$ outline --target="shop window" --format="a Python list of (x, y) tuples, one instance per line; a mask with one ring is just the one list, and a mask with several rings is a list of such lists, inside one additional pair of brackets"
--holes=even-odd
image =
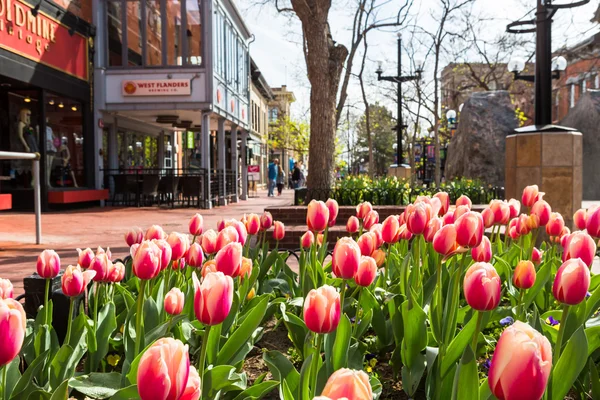
[(122, 66), (122, 2), (118, 0), (115, 1), (107, 1), (106, 7), (107, 11), (108, 45), (108, 60), (109, 66)]
[(167, 27), (166, 32), (167, 46), (166, 50), (167, 56), (167, 65), (181, 65), (181, 3), (178, 1), (167, 1), (166, 6), (166, 17), (164, 22)]
[(186, 63), (192, 65), (202, 65), (202, 30), (200, 5), (198, 0), (186, 0), (186, 18), (187, 26), (186, 30), (187, 44), (187, 52)]
[(147, 56), (146, 65), (153, 66), (162, 65), (162, 32), (161, 9), (160, 0), (146, 0), (146, 58)]
[(126, 1), (127, 14), (126, 18), (127, 28), (128, 56), (128, 65), (133, 66), (138, 66), (142, 65), (142, 32), (141, 3), (137, 1)]
[(278, 120), (278, 111), (279, 111), (277, 107), (274, 107), (270, 109), (270, 122), (272, 123), (276, 123)]

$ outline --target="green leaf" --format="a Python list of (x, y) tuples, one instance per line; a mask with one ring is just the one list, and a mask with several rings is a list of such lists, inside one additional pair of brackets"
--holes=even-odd
[(160, 324), (153, 329), (146, 333), (145, 338), (145, 342), (151, 343), (160, 338), (165, 336), (167, 334), (167, 330), (170, 326), (171, 328), (177, 325), (181, 321), (182, 321), (187, 317), (181, 314), (173, 317), (172, 321), (168, 320)]
[(273, 390), (280, 383), (277, 381), (267, 381), (257, 384), (256, 384), (249, 388), (245, 390), (234, 398), (234, 400), (256, 400), (260, 399)]
[(444, 378), (454, 363), (460, 358), (464, 351), (471, 341), (476, 328), (476, 318), (471, 318), (469, 321), (452, 341), (448, 347), (447, 351), (441, 363), (441, 375)]
[(74, 352), (72, 347), (68, 345), (63, 345), (53, 359), (50, 365), (50, 388), (57, 388), (64, 381), (71, 378), (73, 376), (75, 368), (81, 358)]
[(591, 296), (585, 301), (586, 307), (585, 320), (588, 320), (600, 307), (600, 286), (593, 291)]
[(310, 391), (311, 368), (312, 360), (314, 356), (314, 351), (304, 360), (300, 373), (299, 396), (298, 400), (310, 400), (312, 397)]
[(466, 399), (475, 400), (479, 400), (479, 388), (477, 367), (477, 363), (471, 346), (467, 346), (462, 356), (455, 375), (454, 388), (452, 399), (457, 400)]
[(588, 357), (600, 347), (600, 325), (589, 328), (585, 329), (585, 333), (588, 343)]
[(547, 262), (536, 272), (535, 282), (533, 286), (527, 292), (523, 299), (525, 309), (528, 309), (531, 304), (538, 294), (543, 289), (550, 278), (552, 269), (552, 262)]
[(51, 400), (64, 400), (68, 398), (69, 391), (68, 380), (64, 380), (56, 389), (52, 395), (50, 399)]
[(79, 392), (94, 399), (106, 399), (116, 394), (121, 389), (121, 374), (116, 372), (111, 372), (109, 373), (93, 373), (73, 378), (69, 380), (69, 386), (75, 389)]
[(592, 398), (595, 399), (600, 399), (600, 377), (594, 361), (590, 358), (589, 361), (589, 365), (591, 382), (591, 386)]
[(352, 326), (348, 317), (345, 313), (340, 320), (336, 333), (335, 341), (333, 347), (333, 370), (336, 371), (341, 368), (346, 368), (348, 363), (348, 353), (350, 345)]
[(300, 375), (292, 363), (284, 355), (277, 351), (269, 351), (263, 354), (263, 358), (272, 374), (274, 379), (282, 383), (281, 391), (285, 392), (283, 385), (287, 383), (287, 388), (293, 393), (297, 393), (298, 386), (300, 379)]
[(33, 378), (42, 368), (46, 362), (49, 352), (49, 350), (46, 350), (35, 359), (32, 364), (30, 364), (23, 374), (14, 388), (12, 393), (11, 400), (15, 400), (27, 398), (27, 395), (36, 389), (36, 386), (32, 384)]
[(90, 352), (88, 357), (90, 369), (89, 370), (95, 373), (101, 360), (107, 355), (109, 348), (109, 339), (117, 327), (114, 303), (110, 302), (103, 306), (98, 315), (98, 327), (96, 331), (96, 336), (97, 348), (95, 352)]
[(425, 348), (427, 344), (427, 328), (426, 323), (427, 315), (417, 303), (413, 302), (412, 307), (409, 308), (409, 300), (402, 302), (402, 311), (404, 330), (404, 338), (402, 342), (402, 358), (403, 362), (408, 368), (412, 368), (417, 361), (418, 356)]
[(250, 311), (250, 313), (243, 322), (233, 333), (218, 353), (217, 360), (217, 365), (226, 365), (230, 363), (243, 345), (247, 343), (249, 339), (260, 324), (265, 313), (268, 303), (268, 299), (265, 298), (256, 306)]
[(221, 336), (222, 324), (217, 324), (219, 325), (213, 326), (210, 330), (208, 339), (207, 350), (207, 365), (215, 365), (217, 357), (219, 350)]
[(567, 394), (573, 385), (578, 376), (585, 366), (587, 361), (588, 345), (585, 333), (581, 326), (572, 336), (564, 348), (559, 359), (554, 368), (551, 379), (552, 400), (562, 400)]
[(482, 382), (479, 388), (479, 399), (482, 400), (487, 400), (496, 399), (494, 398), (492, 393), (490, 387), (489, 388), (488, 378), (485, 378)]
[(140, 398), (138, 392), (137, 385), (131, 385), (120, 390), (113, 395), (110, 399), (113, 400), (133, 400), (138, 399)]
[(306, 357), (303, 350), (305, 341), (308, 334), (308, 330), (303, 320), (295, 315), (291, 313), (285, 311), (285, 305), (282, 304), (282, 317), (284, 324), (288, 330), (289, 336), (292, 342), (303, 358)]
[(363, 317), (358, 321), (358, 325), (356, 329), (355, 339), (359, 340), (362, 337), (369, 327), (371, 323), (373, 315), (373, 311), (369, 309), (367, 313), (363, 313)]
[(145, 298), (143, 309), (143, 318), (144, 332), (148, 332), (158, 326), (160, 322), (160, 310), (158, 305), (152, 297)]
[(235, 367), (227, 365), (221, 365), (205, 371), (204, 377), (202, 398), (213, 399), (219, 391), (236, 388), (239, 390), (245, 390), (245, 381), (243, 380), (241, 375), (235, 372)]
[[(19, 370), (19, 366), (21, 361), (21, 357), (15, 357), (12, 362), (5, 367), (8, 368), (6, 378), (7, 378), (5, 391), (6, 391), (5, 398), (10, 398), (11, 395), (16, 385), (21, 377), (20, 371)], [(2, 368), (0, 368), (1, 373)]]
[(413, 367), (409, 368), (406, 364), (402, 368), (402, 376), (403, 390), (412, 398), (416, 392), (418, 388), (425, 370), (425, 362), (426, 358), (424, 354), (418, 353), (415, 358)]
[(27, 400), (50, 400), (51, 396), (51, 394), (45, 391), (40, 389), (41, 390), (36, 390), (31, 392), (27, 398)]

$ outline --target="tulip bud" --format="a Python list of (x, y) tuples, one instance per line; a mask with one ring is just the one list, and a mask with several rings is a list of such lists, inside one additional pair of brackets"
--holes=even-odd
[(400, 240), (404, 240), (409, 241), (413, 236), (411, 232), (408, 229), (406, 224), (404, 224), (400, 226), (399, 235)]
[(201, 381), (198, 372), (194, 366), (190, 366), (188, 380), (184, 392), (179, 400), (199, 400), (201, 395), (200, 391)]
[(379, 248), (383, 245), (382, 228), (382, 224), (379, 224), (379, 223), (372, 226), (369, 231), (375, 235), (375, 248)]
[(366, 232), (358, 238), (357, 243), (359, 247), (362, 256), (370, 256), (376, 248), (376, 238), (374, 233), (370, 232)]
[(62, 276), (61, 281), (62, 290), (65, 295), (71, 297), (76, 297), (82, 294), (91, 280), (96, 274), (96, 272), (92, 270), (82, 271), (80, 266), (69, 265)]
[(495, 269), (491, 264), (483, 262), (477, 262), (470, 267), (466, 272), (463, 285), (465, 298), (470, 307), (478, 311), (489, 311), (495, 309), (499, 304), (501, 297), (501, 281)]
[(372, 257), (366, 256), (362, 256), (360, 260), (359, 266), (357, 271), (354, 277), (356, 284), (360, 286), (367, 287), (371, 285), (375, 279), (377, 272), (377, 266), (376, 262)]
[(450, 199), (448, 193), (444, 192), (439, 192), (434, 195), (434, 197), (439, 199), (440, 200), (440, 204), (441, 206), (439, 210), (439, 216), (443, 216), (444, 215), (448, 212), (450, 205)]
[(316, 235), (316, 243), (320, 246), (324, 245), (323, 244), (324, 235), (321, 233), (320, 233)]
[(442, 218), (436, 217), (430, 220), (423, 234), (424, 234), (425, 241), (429, 243), (433, 242), (435, 235), (441, 228), (443, 224)]
[(165, 296), (164, 301), (164, 308), (167, 313), (171, 315), (178, 315), (182, 312), (184, 304), (184, 294), (180, 289), (175, 287), (170, 290)]
[(554, 282), (552, 291), (555, 298), (561, 303), (571, 305), (576, 305), (580, 303), (584, 300), (589, 289), (591, 279), (588, 266), (579, 258), (573, 258), (564, 262), (558, 270)]
[(49, 279), (53, 278), (57, 276), (60, 270), (60, 258), (57, 253), (53, 250), (44, 250), (38, 257), (36, 265), (37, 272), (39, 276), (45, 279)]
[(379, 222), (379, 215), (377, 211), (371, 210), (365, 217), (363, 220), (363, 225), (364, 229), (369, 230), (371, 227)]
[(470, 209), (465, 205), (461, 205), (456, 207), (453, 213), (454, 220), (456, 221), (461, 216), (470, 211)]
[(484, 228), (483, 225), (483, 221), (481, 214), (473, 212), (467, 212), (457, 219), (455, 223), (456, 231), (456, 240), (459, 245), (465, 247), (476, 247), (482, 242)]
[(399, 224), (402, 225), (406, 224), (407, 214), (406, 215), (406, 210), (405, 210), (398, 216)]
[(190, 220), (188, 225), (189, 233), (194, 236), (198, 236), (202, 234), (203, 230), (203, 217), (198, 213), (196, 213)]
[(584, 209), (579, 209), (574, 213), (573, 218), (575, 226), (580, 230), (582, 230), (586, 229), (587, 225), (587, 211)]
[(592, 238), (586, 232), (575, 232), (568, 236), (568, 240), (566, 240), (562, 258), (563, 262), (573, 258), (579, 258), (587, 265), (591, 267), (596, 253), (596, 244)]
[(499, 200), (492, 200), (490, 204), (490, 208), (494, 215), (494, 225), (505, 225), (509, 222), (510, 216), (510, 208), (507, 202)]
[[(142, 242), (137, 250), (132, 262), (132, 268), (134, 275), (143, 280), (147, 280), (157, 277), (161, 269), (161, 260), (162, 252), (155, 241), (146, 240)], [(95, 279), (98, 277), (98, 274)]]
[(521, 260), (517, 265), (514, 271), (513, 278), (513, 285), (520, 289), (529, 289), (534, 285), (536, 277), (536, 271), (534, 265), (532, 261), (525, 260)]
[(167, 241), (172, 250), (172, 254), (171, 256), (172, 260), (178, 260), (184, 257), (187, 253), (189, 249), (190, 245), (188, 236), (175, 232), (173, 232), (168, 236)]
[(197, 243), (193, 243), (187, 253), (186, 260), (187, 265), (194, 267), (201, 267), (203, 262), (204, 258), (203, 252), (201, 246)]
[(492, 227), (494, 224), (495, 220), (495, 216), (493, 211), (492, 211), (489, 207), (484, 209), (481, 213), (484, 224), (485, 229)]
[(214, 254), (217, 250), (217, 234), (218, 233), (211, 229), (203, 233), (201, 240), (201, 246), (205, 254)]
[(254, 213), (250, 213), (246, 218), (245, 226), (246, 226), (247, 233), (250, 235), (256, 235), (260, 231), (261, 227), (260, 217), (256, 214)]
[(204, 279), (208, 273), (215, 272), (219, 272), (216, 266), (216, 262), (213, 258), (213, 260), (207, 260), (203, 265), (201, 270), (201, 274)]
[(0, 299), (0, 337), (3, 339), (0, 343), (0, 369), (9, 363), (19, 354), (25, 337), (26, 323), (26, 316), (21, 304), (12, 298)]
[(521, 201), (524, 206), (528, 207), (532, 207), (537, 201), (541, 200), (544, 194), (543, 192), (539, 192), (539, 189), (537, 185), (531, 185), (533, 186), (528, 186), (524, 188)]
[(261, 217), (260, 219), (261, 223), (261, 229), (264, 230), (268, 230), (273, 224), (273, 218), (270, 212), (265, 211)]
[(222, 272), (212, 272), (207, 274), (203, 279), (201, 285), (198, 279), (195, 272), (192, 275), (195, 289), (194, 308), (196, 317), (202, 324), (211, 326), (221, 324), (227, 317), (231, 309), (233, 300), (233, 281), (231, 277), (223, 274)]
[(388, 216), (384, 221), (382, 225), (382, 229), (381, 231), (383, 242), (390, 244), (396, 243), (399, 239), (399, 231), (400, 225), (397, 216)]
[(541, 261), (542, 257), (542, 253), (538, 248), (534, 247), (532, 253), (531, 260), (534, 264), (535, 265), (539, 265)]
[(91, 263), (88, 269), (95, 272), (93, 279), (96, 282), (105, 282), (108, 280), (108, 276), (113, 264), (106, 253), (101, 253), (93, 258)]
[(217, 270), (228, 276), (233, 277), (237, 277), (240, 271), (242, 260), (242, 255), (243, 249), (241, 243), (234, 242), (227, 245), (220, 250), (215, 257), (216, 264)]
[(419, 202), (413, 206), (409, 205), (407, 209), (408, 216), (406, 225), (410, 232), (414, 235), (419, 235), (423, 233), (428, 224), (431, 217), (431, 207), (423, 202)]
[(515, 227), (516, 231), (519, 235), (527, 235), (530, 231), (531, 229), (529, 221), (530, 219), (527, 215), (523, 214), (521, 214), (516, 221)]
[(555, 213), (551, 213), (548, 221), (546, 225), (546, 233), (550, 236), (558, 236), (561, 234), (564, 227), (565, 226), (563, 218), (559, 213), (553, 212)]
[(332, 269), (335, 276), (344, 279), (352, 279), (356, 273), (360, 262), (361, 250), (358, 244), (351, 238), (343, 237), (335, 244), (332, 256)]
[(590, 236), (597, 238), (600, 237), (600, 206), (587, 214), (585, 228)]
[(149, 240), (158, 239), (156, 240), (166, 239), (167, 236), (161, 226), (157, 225), (152, 225), (147, 231), (145, 235), (145, 240)]
[(371, 257), (375, 260), (377, 267), (381, 267), (384, 265), (386, 257), (386, 253), (382, 250), (381, 249), (377, 249), (372, 253)]
[(335, 225), (339, 210), (339, 206), (337, 201), (334, 199), (329, 198), (325, 203), (329, 211), (329, 219), (328, 224), (330, 227)]
[(545, 226), (550, 219), (551, 211), (551, 207), (547, 202), (543, 200), (539, 200), (532, 206), (531, 210), (531, 214), (537, 216), (539, 224), (539, 226)]
[(483, 236), (481, 243), (477, 247), (473, 247), (471, 252), (473, 260), (476, 262), (482, 262), (489, 263), (492, 257), (492, 252), (491, 245), (490, 241), (487, 236)]
[(301, 246), (303, 249), (307, 249), (311, 247), (314, 242), (315, 238), (313, 232), (309, 230), (302, 235), (300, 241)]
[(357, 212), (357, 215), (356, 215), (358, 219), (363, 220), (373, 209), (372, 204), (368, 202), (364, 202), (359, 204), (358, 204), (356, 208)]
[(168, 399), (180, 399), (186, 388), (188, 382), (190, 366), (188, 351), (188, 345), (184, 345), (181, 341), (168, 337), (159, 339), (146, 350), (140, 359), (137, 372), (137, 386), (139, 395), (141, 400)]
[(328, 398), (332, 400), (336, 399), (341, 400), (345, 399), (350, 400), (360, 400), (373, 399), (372, 389), (370, 384), (369, 377), (365, 372), (343, 368), (334, 372), (329, 378), (323, 390), (322, 395), (323, 398)]
[(111, 264), (107, 278), (108, 281), (112, 283), (116, 283), (120, 282), (124, 279), (125, 273), (125, 268), (124, 264), (120, 262), (116, 262), (115, 264), (111, 263)]
[(169, 244), (165, 239), (161, 240), (153, 239), (152, 242), (156, 244), (160, 251), (160, 269), (161, 271), (167, 268), (171, 262), (172, 258), (172, 250)]
[(316, 333), (329, 333), (334, 331), (338, 326), (341, 314), (340, 300), (340, 296), (336, 289), (329, 285), (325, 285), (316, 289), (312, 289), (308, 294), (304, 302), (303, 313), (305, 323), (308, 329)]
[(77, 248), (78, 256), (78, 263), (77, 263), (81, 268), (85, 269), (89, 268), (90, 264), (91, 264), (92, 260), (95, 256), (94, 252), (89, 247), (84, 250)]
[(255, 289), (253, 286), (252, 289), (251, 289), (246, 297), (247, 301), (249, 301), (253, 299), (255, 297), (256, 293)]
[(239, 242), (239, 234), (236, 229), (232, 226), (228, 226), (223, 229), (219, 231), (216, 240), (216, 251), (218, 252), (228, 244), (233, 243)]
[(527, 324), (517, 321), (503, 331), (496, 345), (488, 375), (488, 383), (492, 393), (500, 400), (522, 399), (533, 400), (540, 400), (544, 394), (552, 367), (552, 350), (549, 340)]
[(453, 224), (449, 224), (442, 227), (434, 236), (433, 242), (432, 242), (434, 250), (438, 253), (442, 255), (447, 256), (451, 254), (457, 250), (458, 246), (456, 240), (456, 228)]
[(130, 247), (134, 244), (138, 244), (142, 242), (144, 237), (144, 234), (141, 228), (137, 227), (139, 228), (132, 228), (128, 230), (125, 234), (124, 238), (126, 242), (126, 244)]
[(285, 236), (285, 227), (283, 223), (279, 221), (275, 221), (274, 224), (273, 238), (277, 241), (282, 241)]
[(323, 231), (327, 228), (329, 221), (329, 209), (323, 201), (312, 200), (307, 207), (307, 211), (306, 222), (309, 230), (315, 232), (319, 232)]
[(244, 257), (242, 257), (242, 262), (239, 275), (241, 279), (242, 280), (246, 278), (251, 276), (253, 267), (252, 266), (252, 260), (248, 258)]
[(0, 279), (0, 299), (14, 298), (13, 297), (14, 293), (14, 289), (12, 284), (10, 280), (6, 279)]
[(520, 214), (521, 204), (518, 200), (514, 199), (510, 199), (508, 202), (510, 213), (510, 219), (515, 218)]
[(462, 206), (467, 206), (469, 210), (472, 208), (472, 203), (471, 199), (467, 196), (465, 195), (461, 195), (456, 201), (456, 205), (457, 207)]
[(359, 231), (359, 222), (358, 218), (354, 216), (350, 216), (347, 222), (346, 227), (346, 231), (351, 234), (355, 233)]

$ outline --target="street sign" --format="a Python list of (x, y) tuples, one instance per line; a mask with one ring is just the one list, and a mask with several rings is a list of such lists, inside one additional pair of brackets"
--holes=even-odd
[(259, 181), (260, 179), (260, 165), (248, 165), (247, 168), (248, 175), (248, 179), (251, 181)]

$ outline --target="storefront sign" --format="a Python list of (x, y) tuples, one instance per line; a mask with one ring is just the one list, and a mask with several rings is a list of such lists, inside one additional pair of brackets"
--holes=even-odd
[(248, 179), (251, 181), (259, 181), (260, 179), (260, 165), (248, 165), (247, 168), (248, 175)]
[(122, 82), (122, 92), (123, 96), (162, 96), (185, 95), (191, 95), (191, 81), (188, 79), (167, 79), (163, 80), (127, 80)]
[(187, 149), (192, 149), (195, 147), (194, 144), (194, 132), (188, 131), (187, 134)]
[(88, 61), (87, 42), (86, 38), (78, 33), (69, 34), (69, 29), (54, 19), (38, 11), (37, 15), (31, 14), (32, 7), (18, 0), (0, 0), (0, 48), (20, 55), (29, 59), (59, 70), (83, 80), (88, 80)]

